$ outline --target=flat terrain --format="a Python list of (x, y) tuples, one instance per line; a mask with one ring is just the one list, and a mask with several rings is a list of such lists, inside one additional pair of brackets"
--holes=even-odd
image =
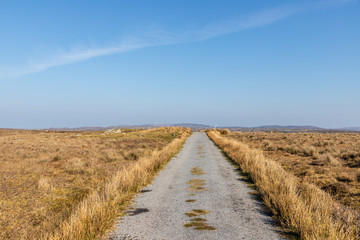
[(360, 207), (360, 133), (316, 133), (310, 132), (304, 133), (258, 132), (254, 133), (238, 132), (234, 132), (226, 136), (228, 137), (243, 142), (252, 148), (261, 149), (266, 157), (280, 163), (285, 170), (290, 172), (299, 178), (315, 184), (320, 188), (332, 195), (336, 200), (345, 205), (356, 208)]
[(114, 231), (109, 235), (108, 239), (257, 239), (281, 239), (274, 226), (271, 217), (267, 214), (262, 205), (251, 192), (254, 192), (244, 182), (236, 168), (225, 158), (217, 147), (209, 139), (205, 133), (194, 133), (186, 142), (179, 154), (161, 171), (152, 184), (145, 188), (135, 200), (131, 208), (123, 218), (119, 219), (119, 223)]
[(133, 130), (90, 132), (33, 131), (17, 130), (0, 130), (0, 239), (33, 239), (38, 238), (44, 233), (50, 233), (72, 214), (75, 207), (92, 192), (101, 190), (114, 174), (120, 170), (135, 165), (141, 158), (149, 156), (154, 152), (162, 149), (175, 139), (179, 138), (183, 130), (179, 128), (162, 128), (150, 130)]

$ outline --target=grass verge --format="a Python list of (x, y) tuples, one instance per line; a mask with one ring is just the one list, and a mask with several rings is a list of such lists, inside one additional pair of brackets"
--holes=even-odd
[(218, 131), (208, 131), (207, 133), (211, 140), (217, 145), (233, 160), (240, 165), (241, 169), (250, 176), (257, 186), (265, 203), (279, 218), (283, 225), (299, 233), (301, 239), (331, 239), (335, 240), (348, 239), (359, 239), (359, 226), (356, 225), (358, 216), (352, 211), (333, 200), (330, 195), (321, 190), (313, 184), (303, 181), (286, 171), (277, 163), (264, 157), (262, 151), (251, 149), (246, 144), (221, 136)]
[(55, 232), (46, 234), (43, 238), (46, 239), (95, 239), (101, 236), (113, 225), (114, 221), (131, 199), (141, 188), (150, 183), (153, 178), (156, 174), (179, 150), (187, 138), (191, 134), (190, 130), (184, 130), (181, 137), (175, 139), (163, 148), (155, 151), (148, 157), (141, 158), (134, 164), (126, 166), (115, 173), (107, 183), (101, 189), (90, 194), (73, 210), (69, 218), (61, 224)]

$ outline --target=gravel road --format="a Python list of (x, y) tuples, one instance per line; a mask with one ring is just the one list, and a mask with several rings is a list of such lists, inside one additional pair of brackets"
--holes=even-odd
[(277, 232), (277, 228), (273, 225), (272, 218), (265, 213), (261, 204), (249, 192), (253, 191), (241, 180), (238, 172), (232, 164), (224, 158), (220, 151), (210, 140), (205, 133), (194, 133), (186, 142), (183, 148), (158, 175), (153, 182), (136, 197), (132, 206), (124, 217), (120, 219), (114, 232), (109, 235), (108, 239), (254, 239), (258, 240), (265, 239), (283, 239)]

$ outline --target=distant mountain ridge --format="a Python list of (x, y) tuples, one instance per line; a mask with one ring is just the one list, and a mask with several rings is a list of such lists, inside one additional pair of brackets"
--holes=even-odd
[(348, 127), (346, 128), (340, 128), (336, 130), (354, 131), (360, 131), (360, 127)]
[(63, 131), (100, 131), (112, 129), (121, 128), (135, 129), (136, 128), (148, 128), (169, 127), (183, 127), (195, 129), (203, 129), (212, 128), (211, 126), (202, 124), (186, 123), (180, 123), (178, 124), (152, 124), (132, 125), (120, 125), (104, 127), (79, 127), (71, 128), (67, 127), (61, 128), (51, 128), (45, 129), (43, 130)]
[(321, 130), (325, 128), (322, 128), (314, 126), (302, 126), (290, 125), (286, 126), (276, 125), (267, 125), (263, 126), (260, 126), (255, 128), (266, 129), (299, 129), (316, 130)]
[[(144, 128), (149, 129), (147, 128), (170, 127), (185, 127), (197, 130), (198, 129), (208, 129), (214, 127), (209, 125), (204, 124), (188, 123), (178, 123), (176, 124), (153, 124), (131, 125), (120, 125), (104, 127), (85, 127), (67, 128), (69, 127), (61, 128), (49, 128), (44, 130), (67, 131), (102, 131), (111, 129), (124, 128), (132, 129), (139, 128)], [(270, 129), (277, 130), (312, 130), (317, 131), (326, 130), (333, 131), (331, 130), (340, 131), (360, 131), (360, 127), (333, 128), (323, 128), (315, 126), (307, 125), (266, 125), (262, 126), (252, 127), (228, 126), (218, 126), (217, 128), (242, 129), (250, 130), (252, 129), (261, 130), (261, 129), (268, 130), (272, 130)]]

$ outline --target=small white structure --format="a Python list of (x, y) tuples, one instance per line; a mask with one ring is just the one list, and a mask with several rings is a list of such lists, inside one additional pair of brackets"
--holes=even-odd
[(114, 133), (120, 133), (123, 131), (120, 129), (111, 129), (107, 130), (103, 133), (106, 135)]

